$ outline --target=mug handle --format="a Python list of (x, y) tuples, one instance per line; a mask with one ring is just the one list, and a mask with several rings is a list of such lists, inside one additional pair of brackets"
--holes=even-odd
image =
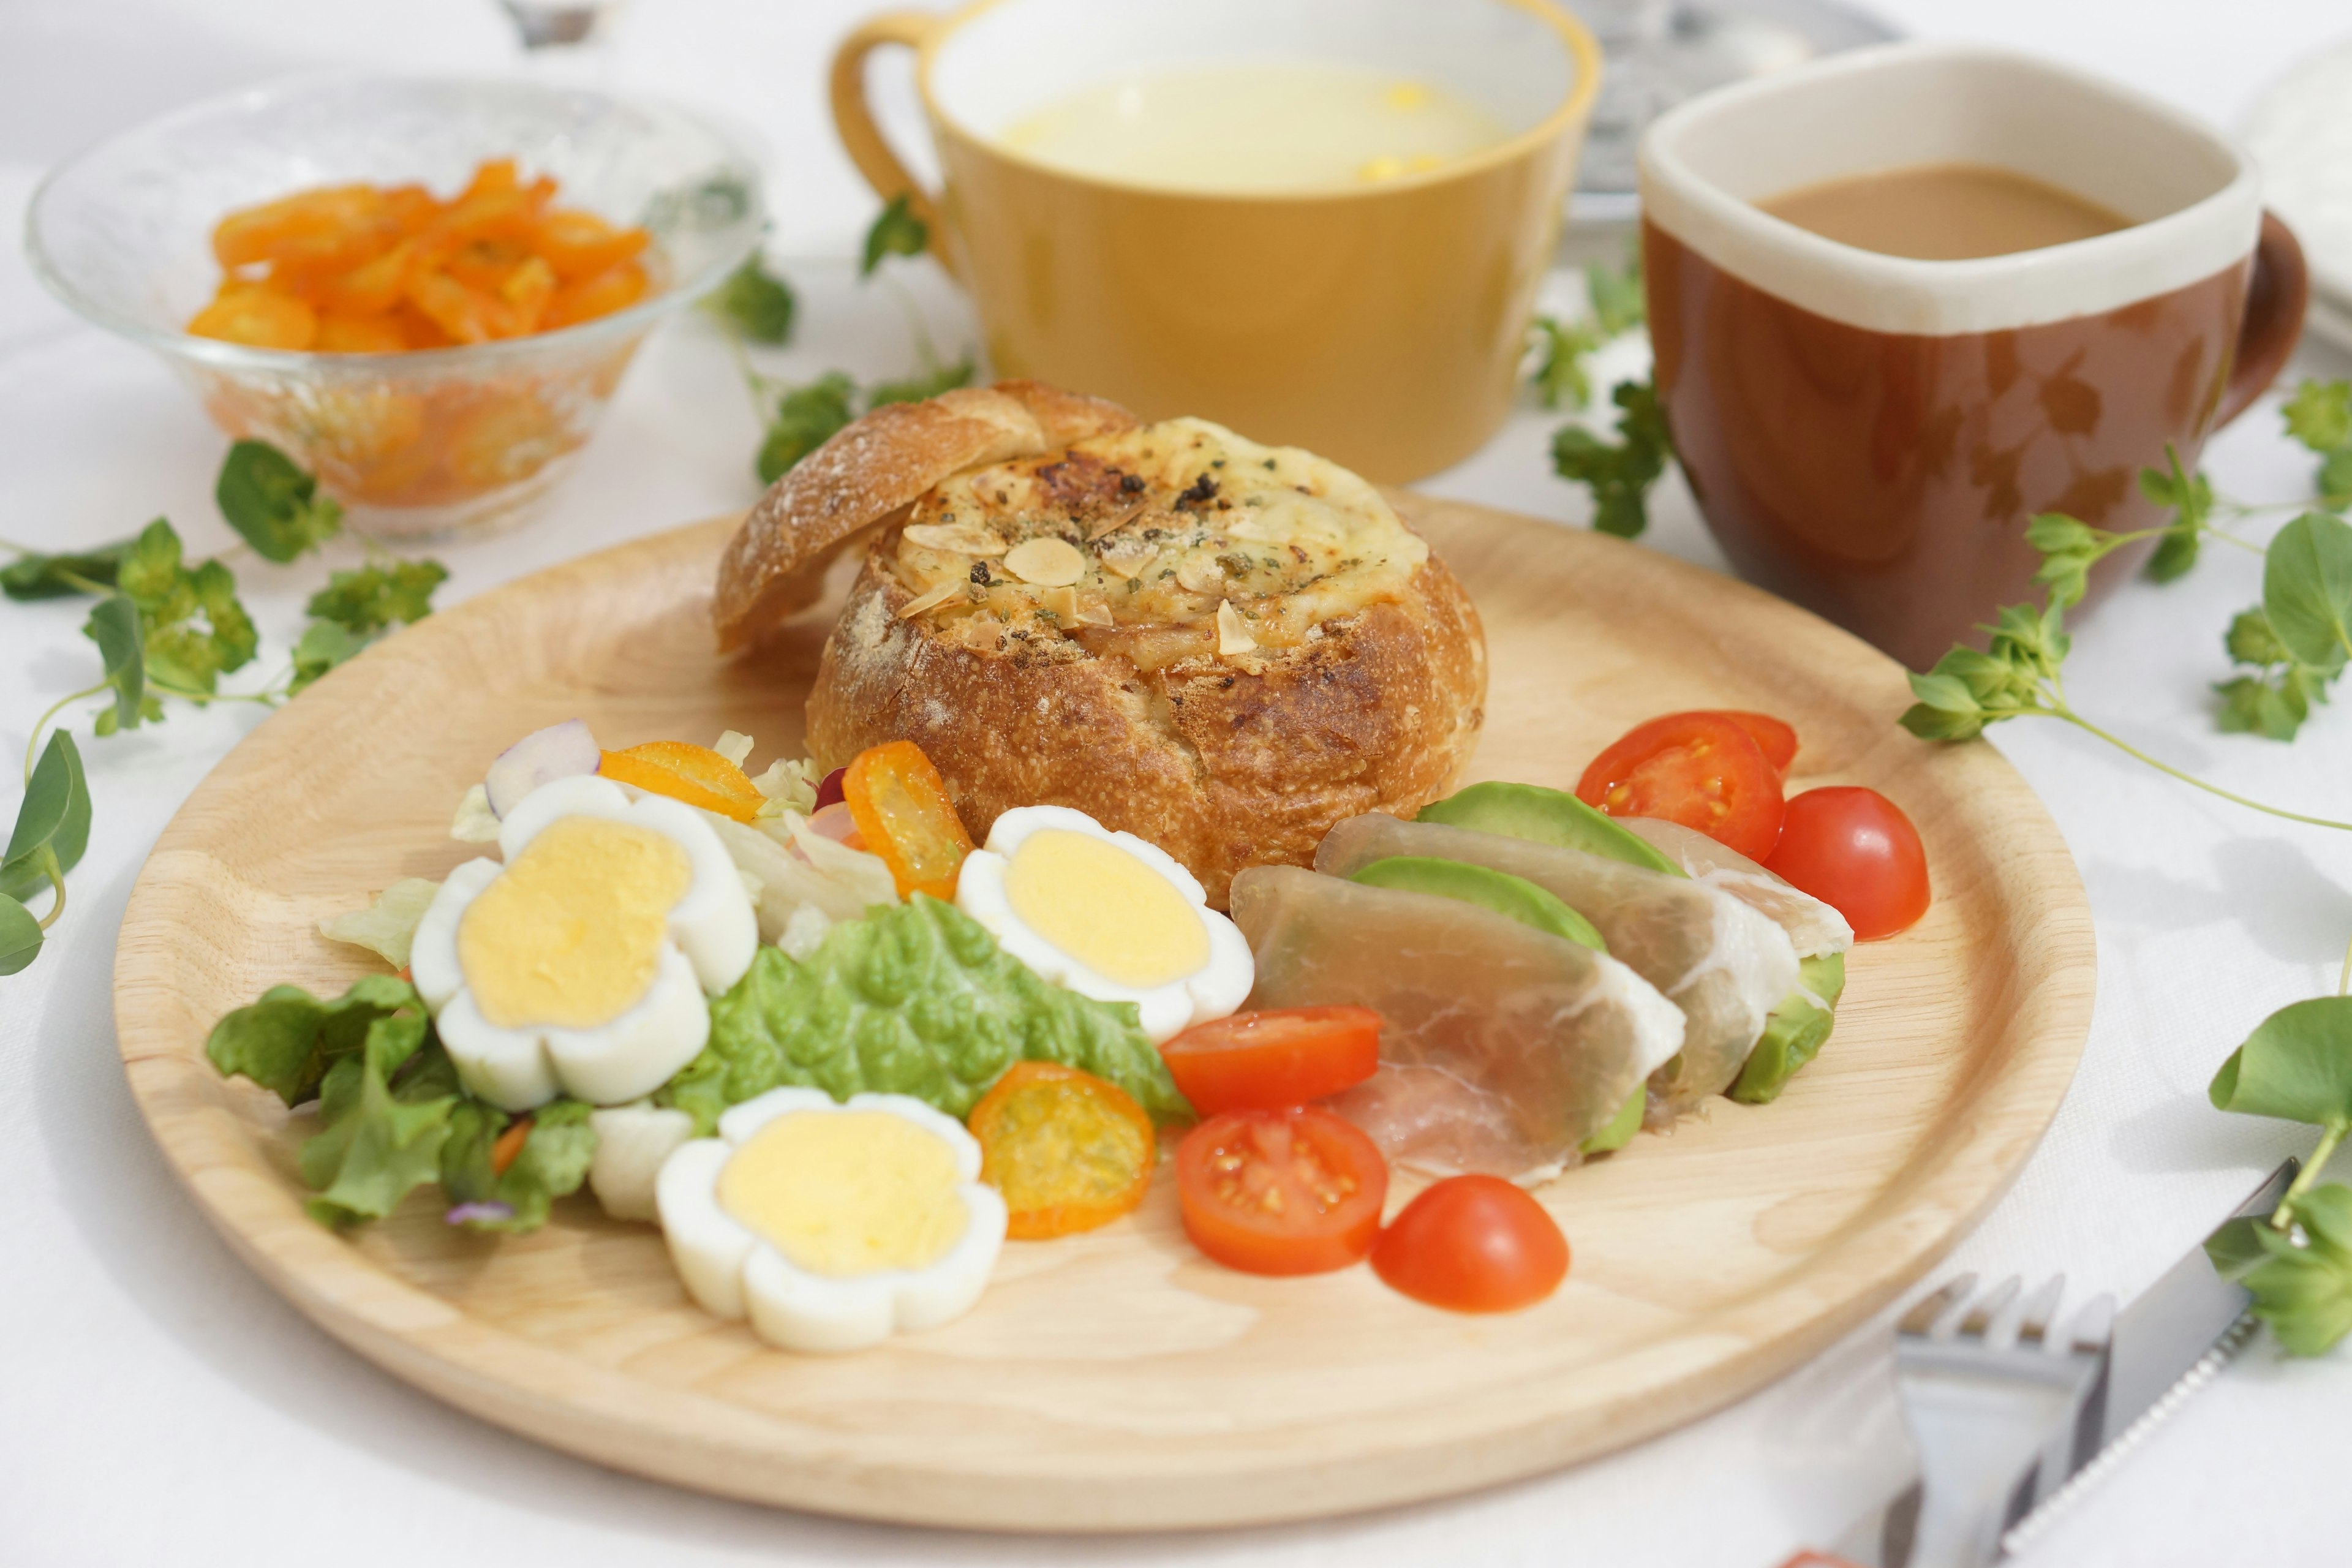
[(939, 29), (941, 18), (925, 12), (894, 12), (874, 16), (858, 26), (838, 46), (832, 59), (829, 81), (830, 106), (836, 132), (851, 159), (876, 194), (887, 202), (904, 195), (909, 212), (925, 225), (929, 253), (953, 276), (958, 271), (945, 247), (935, 198), (919, 185), (883, 136), (870, 111), (864, 81), (866, 57), (878, 47), (894, 45), (921, 49)]
[(2309, 279), (2305, 254), (2292, 229), (2267, 209), (2263, 216), (2232, 368), (2213, 428), (2218, 429), (2242, 414), (2278, 376), (2300, 339), (2309, 294)]

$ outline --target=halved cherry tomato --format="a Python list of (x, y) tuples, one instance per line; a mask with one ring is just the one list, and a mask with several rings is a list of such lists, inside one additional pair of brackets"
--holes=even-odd
[(1673, 713), (1638, 725), (1601, 752), (1585, 771), (1574, 793), (1588, 805), (1616, 817), (1643, 816), (1670, 820), (1701, 832), (1759, 862), (1770, 854), (1780, 832), (1782, 796), (1780, 776), (1750, 734), (1732, 719), (1716, 712)]
[(683, 742), (663, 741), (601, 753), (600, 774), (745, 823), (752, 822), (765, 799), (740, 767), (715, 751)]
[(1195, 1026), (1160, 1047), (1178, 1088), (1203, 1116), (1241, 1109), (1280, 1110), (1332, 1095), (1370, 1078), (1379, 1067), (1380, 1015), (1371, 1009), (1349, 1005), (1250, 1011)]
[(1314, 1106), (1283, 1110), (1240, 1110), (1215, 1116), (1187, 1133), (1177, 1153), (1180, 1205), (1187, 1235), (1209, 1258), (1237, 1270), (1271, 1276), (1328, 1272), (1362, 1259), (1377, 1237), (1388, 1177), (1385, 1161), (1369, 1136), (1336, 1114)]
[(1568, 1243), (1549, 1213), (1526, 1192), (1496, 1175), (1468, 1174), (1440, 1181), (1412, 1199), (1381, 1235), (1370, 1254), (1373, 1269), (1391, 1288), (1424, 1303), (1461, 1312), (1513, 1311), (1549, 1297), (1567, 1275), (1571, 1258)]
[(1858, 941), (1891, 936), (1909, 928), (1924, 915), (1932, 900), (1924, 847), (1916, 830), (1901, 809), (1878, 792), (1861, 786), (1831, 786), (1806, 791), (1789, 799), (1779, 845), (1763, 864), (1795, 886), (1837, 909), (1853, 927)]
[(1719, 714), (1739, 725), (1756, 742), (1776, 773), (1785, 776), (1799, 749), (1798, 736), (1792, 726), (1771, 715), (1744, 710), (1718, 710)]
[(982, 1179), (1003, 1194), (1008, 1209), (1008, 1237), (1042, 1240), (1097, 1227), (1138, 1207), (1145, 1194), (1159, 1152), (1150, 1118), (1130, 1096), (1106, 1080), (1075, 1068), (1025, 1060), (1008, 1069), (971, 1111), (968, 1125), (982, 1152)]
[(915, 742), (898, 740), (868, 749), (853, 759), (844, 775), (845, 798), (866, 848), (888, 864), (902, 898), (919, 890), (944, 901), (952, 901), (961, 868), (973, 847), (934, 764)]

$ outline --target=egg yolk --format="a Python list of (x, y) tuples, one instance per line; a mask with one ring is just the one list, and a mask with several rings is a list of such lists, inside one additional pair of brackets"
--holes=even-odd
[(537, 1026), (584, 1028), (609, 1023), (644, 997), (656, 976), (670, 910), (692, 886), (692, 864), (687, 853), (667, 836), (636, 825), (588, 816), (562, 817), (537, 835), (467, 908), (457, 932), (459, 964), (476, 1005), (487, 1021), (501, 1029)]
[(885, 1111), (791, 1112), (769, 1122), (730, 1157), (719, 1176), (716, 1194), (721, 1208), (777, 1248), (792, 1263), (812, 1273), (836, 1279), (929, 1267), (949, 1254), (970, 1224), (952, 1152), (940, 1137), (901, 1116)]
[(1113, 842), (1064, 829), (1042, 829), (1027, 837), (1010, 858), (1003, 883), (1013, 912), (1034, 932), (1073, 959), (1119, 984), (1145, 990), (1197, 973), (1210, 959), (1209, 936), (1197, 910), (1164, 876)]

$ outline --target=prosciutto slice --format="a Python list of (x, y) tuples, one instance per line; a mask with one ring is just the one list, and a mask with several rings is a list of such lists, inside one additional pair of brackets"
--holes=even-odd
[(1370, 862), (1394, 856), (1423, 856), (1468, 862), (1524, 878), (1550, 891), (1593, 923), (1612, 958), (1623, 963), (1678, 1007), (1686, 1020), (1681, 1049), (1652, 1079), (1652, 1123), (1661, 1123), (1727, 1088), (1736, 1079), (1772, 1011), (1798, 984), (1798, 957), (1780, 926), (1727, 893), (1696, 881), (1571, 848), (1433, 823), (1409, 822), (1371, 813), (1343, 821), (1327, 835), (1317, 853), (1318, 870), (1343, 879)]
[(1835, 908), (1804, 892), (1747, 857), (1696, 830), (1664, 819), (1621, 818), (1621, 825), (1650, 844), (1696, 880), (1727, 893), (1772, 920), (1787, 933), (1800, 959), (1845, 952), (1854, 941), (1850, 924)]
[(1337, 1103), (1397, 1162), (1442, 1173), (1468, 1170), (1537, 1181), (1577, 1162), (1579, 1143), (1607, 1124), (1650, 1074), (1682, 1047), (1680, 1012), (1622, 963), (1478, 906), (1432, 895), (1364, 885), (1285, 866), (1245, 869), (1233, 881), (1231, 912), (1254, 949), (1257, 973), (1251, 1007), (1365, 1005), (1382, 1015), (1381, 1071)]

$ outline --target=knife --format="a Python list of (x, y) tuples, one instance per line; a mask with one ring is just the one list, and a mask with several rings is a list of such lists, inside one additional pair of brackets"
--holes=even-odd
[[(2252, 1294), (2239, 1282), (2230, 1262), (2250, 1257), (2247, 1229), (2273, 1213), (2300, 1167), (2291, 1157), (2220, 1225), (2138, 1297), (2115, 1321), (2106, 1369), (2081, 1405), (2063, 1472), (2021, 1476), (2020, 1516), (2000, 1539), (2002, 1557), (2021, 1549), (2137, 1447), (2152, 1430), (2220, 1372), (2255, 1332)], [(1843, 1533), (1833, 1552), (1801, 1551), (1780, 1568), (1907, 1568), (1921, 1495), (1915, 1479)]]

